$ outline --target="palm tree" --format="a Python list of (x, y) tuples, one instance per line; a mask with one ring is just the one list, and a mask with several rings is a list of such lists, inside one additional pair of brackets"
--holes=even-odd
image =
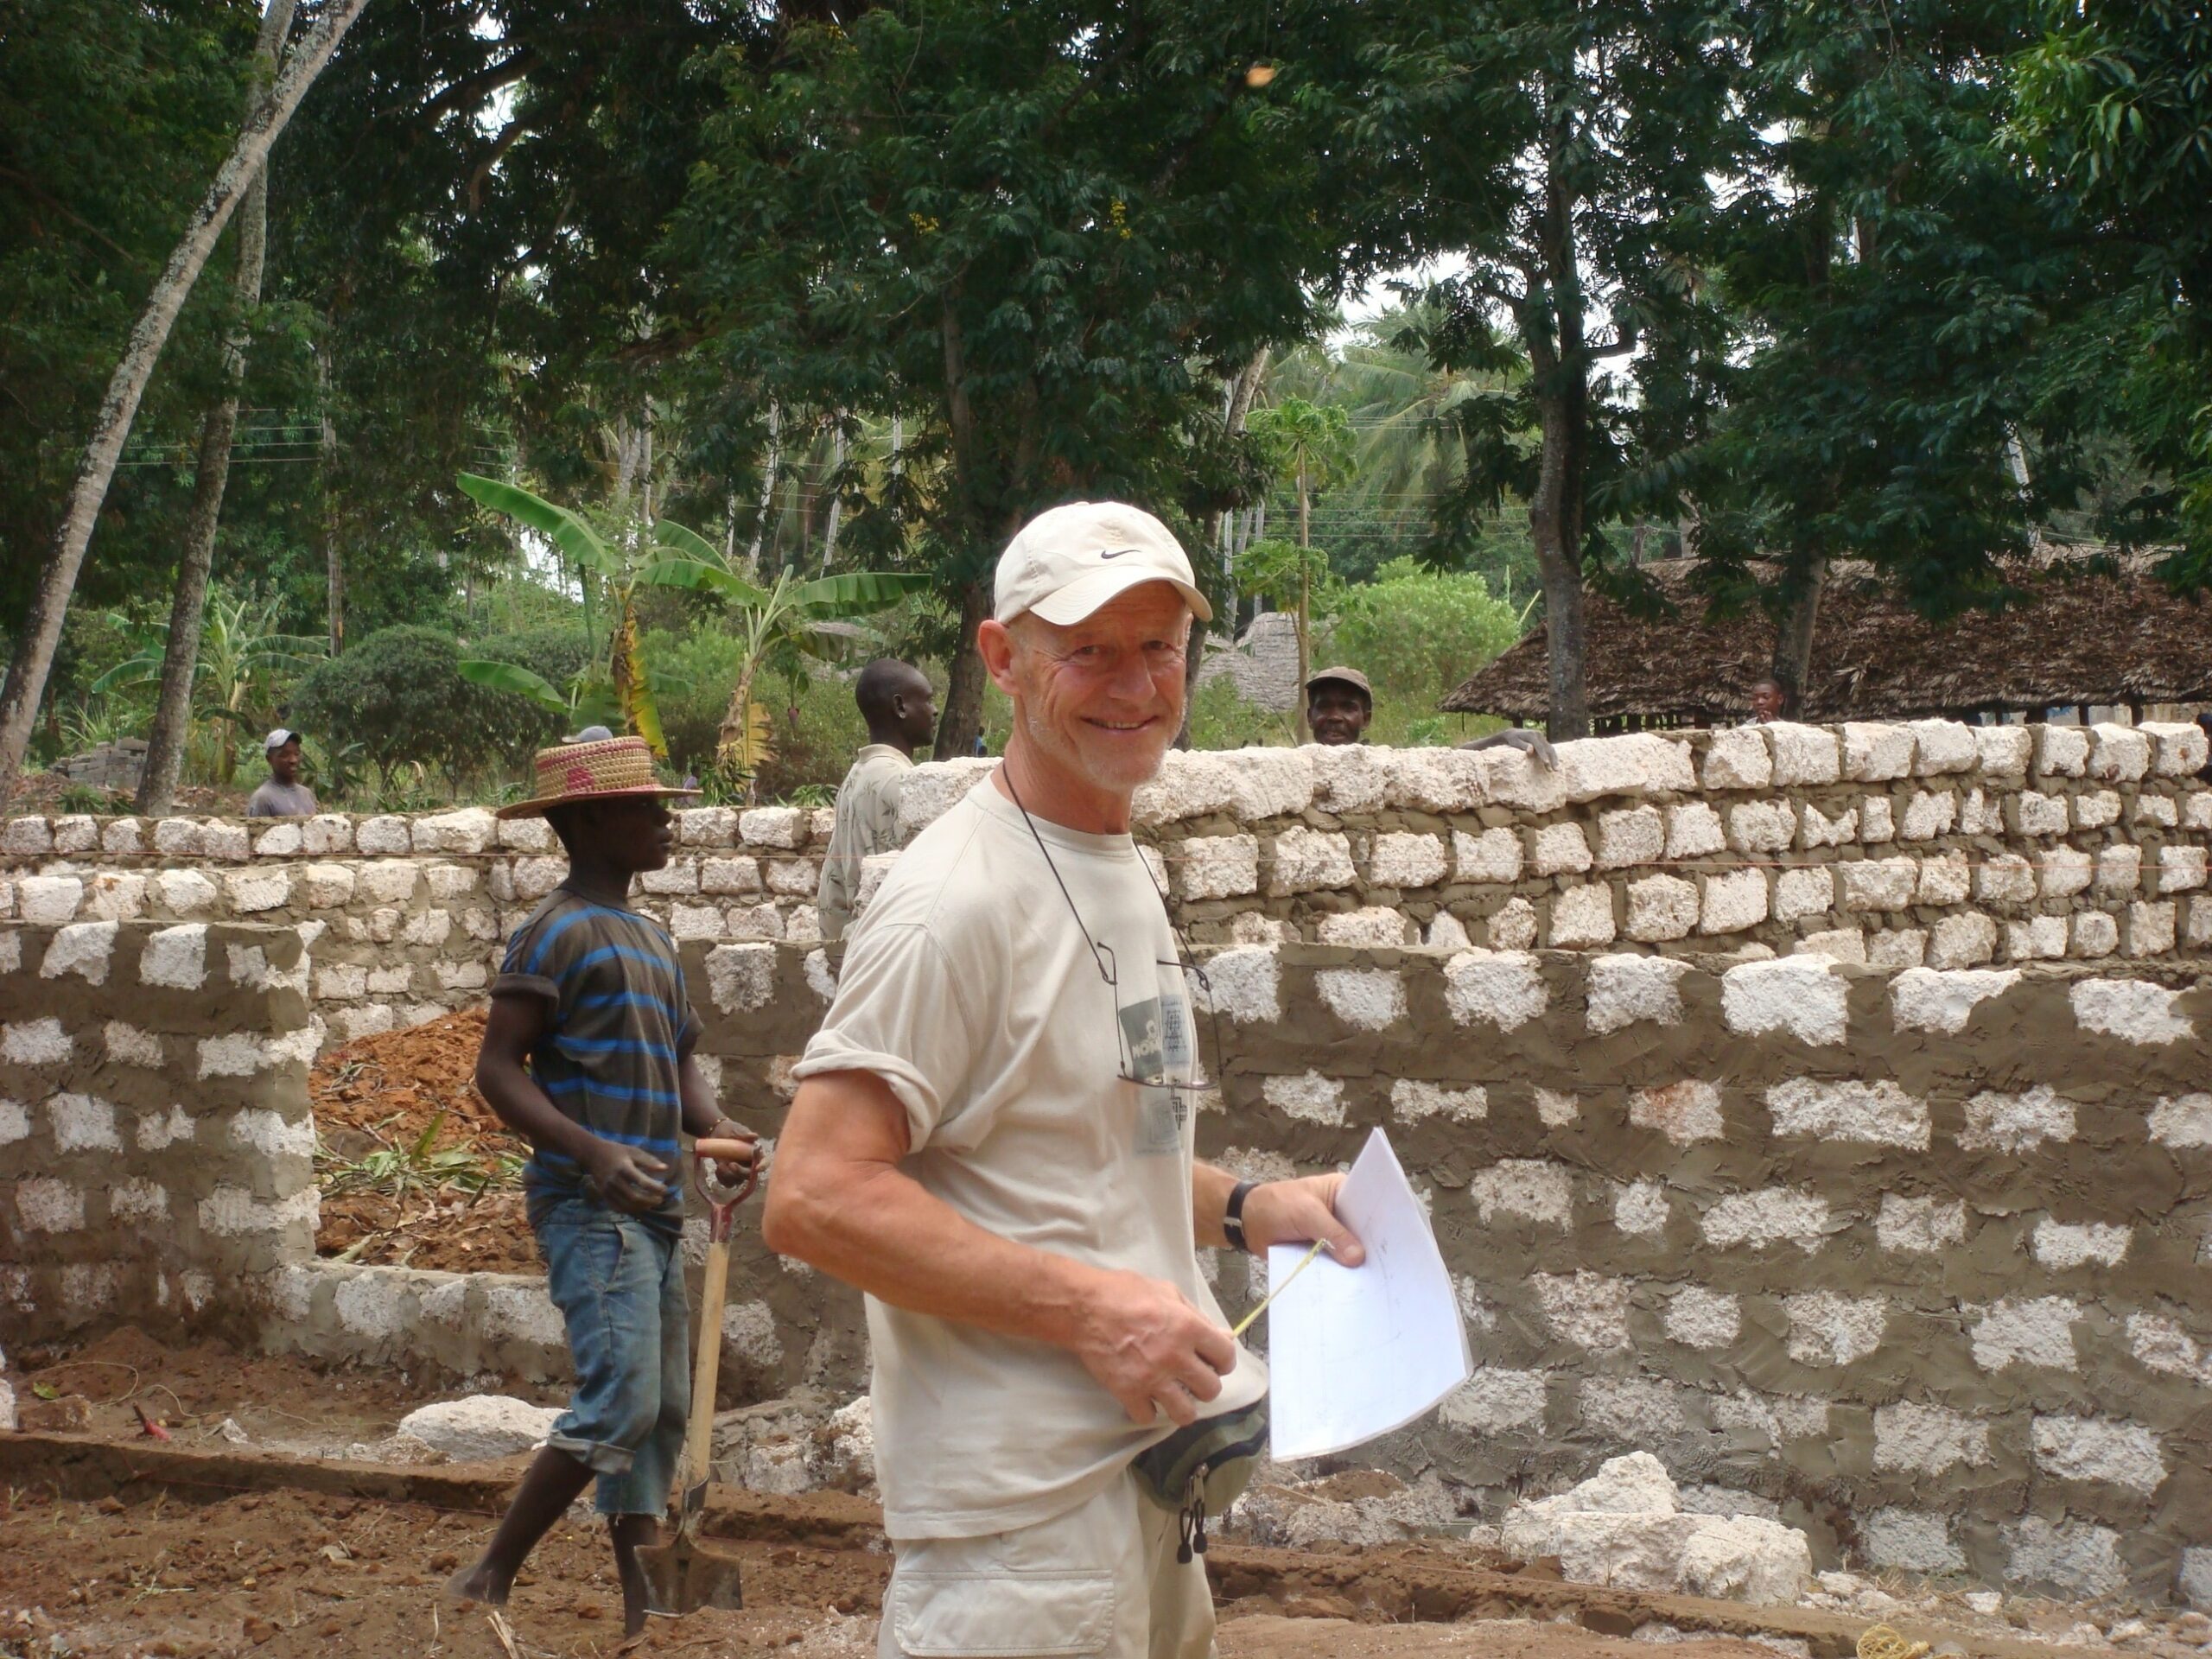
[(1298, 727), (1301, 739), (1307, 735), (1302, 702), (1303, 687), (1310, 671), (1311, 594), (1313, 570), (1310, 528), (1312, 494), (1330, 488), (1351, 478), (1356, 445), (1346, 411), (1336, 405), (1319, 405), (1293, 397), (1250, 416), (1249, 429), (1260, 438), (1279, 474), (1294, 482), (1298, 506), (1299, 555), (1292, 563), (1297, 601), (1298, 684), (1301, 690)]

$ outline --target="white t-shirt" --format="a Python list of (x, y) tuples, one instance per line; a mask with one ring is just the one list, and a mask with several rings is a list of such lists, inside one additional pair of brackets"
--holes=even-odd
[(898, 781), (915, 766), (909, 754), (888, 745), (869, 744), (862, 747), (837, 792), (833, 833), (824, 857), (816, 901), (823, 941), (835, 942), (842, 938), (849, 924), (854, 898), (859, 887), (863, 859), (871, 855), (895, 850), (898, 844)]
[[(1188, 1079), (1198, 1073), (1191, 1002), (1160, 894), (1128, 835), (1086, 835), (1037, 818), (1051, 866), (1018, 809), (986, 779), (904, 851), (853, 932), (833, 1006), (794, 1072), (798, 1077), (860, 1069), (882, 1076), (907, 1112), (912, 1151), (902, 1169), (969, 1221), (1001, 1236), (1090, 1264), (1168, 1281), (1211, 1319), (1222, 1316), (1196, 1265), (1192, 1217), (1192, 1101), (1189, 1093), (1124, 1080), (1122, 1075)], [(1087, 1500), (1173, 1425), (1137, 1426), (1071, 1353), (1055, 1346), (900, 1310), (868, 1298), (875, 1436), (887, 1532), (895, 1538), (971, 1536), (1034, 1524)], [(1211, 1413), (1251, 1403), (1267, 1387), (1262, 1363), (1243, 1350)], [(1119, 990), (1109, 989), (1084, 930), (1110, 952)]]

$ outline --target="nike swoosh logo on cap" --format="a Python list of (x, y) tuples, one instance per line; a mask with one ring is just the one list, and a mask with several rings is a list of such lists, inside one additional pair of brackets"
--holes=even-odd
[(1125, 547), (1118, 549), (1102, 550), (1100, 556), (1103, 560), (1111, 560), (1141, 550), (1134, 547)]

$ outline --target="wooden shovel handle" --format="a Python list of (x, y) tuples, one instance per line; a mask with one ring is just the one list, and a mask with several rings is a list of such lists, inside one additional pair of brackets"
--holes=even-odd
[[(728, 1242), (715, 1242), (709, 1247), (704, 1268), (693, 1390), (679, 1487), (686, 1494), (707, 1478), (711, 1462), (711, 1443), (722, 1332), (721, 1321), (726, 1292), (729, 1251)], [(687, 1530), (690, 1524), (688, 1518), (681, 1523)]]

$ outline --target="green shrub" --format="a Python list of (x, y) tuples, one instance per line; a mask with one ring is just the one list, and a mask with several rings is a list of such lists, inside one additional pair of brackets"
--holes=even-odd
[(780, 676), (757, 683), (758, 701), (767, 709), (774, 735), (774, 751), (756, 779), (759, 799), (789, 803), (799, 799), (816, 799), (825, 787), (832, 797), (868, 734), (855, 702), (851, 679), (826, 673), (801, 681), (796, 690)]
[(711, 624), (701, 624), (684, 635), (655, 629), (644, 635), (644, 655), (667, 744), (671, 766), (679, 777), (688, 771), (702, 775), (711, 767), (721, 722), (742, 663), (741, 642)]
[(463, 642), (460, 654), (475, 658), (511, 663), (531, 670), (564, 692), (571, 681), (588, 665), (591, 657), (580, 630), (574, 626), (547, 626), (518, 631), (487, 634), (472, 643)]
[[(442, 773), (454, 788), (492, 767), (512, 768), (524, 763), (532, 751), (560, 736), (563, 720), (520, 697), (474, 686), (461, 677), (457, 666), (462, 650), (450, 631), (423, 625), (401, 625), (369, 634), (337, 658), (319, 664), (301, 681), (293, 696), (294, 722), (338, 750), (354, 745), (390, 787), (396, 769), (416, 766)], [(571, 657), (563, 657), (551, 631), (535, 631), (479, 641), (469, 652), (530, 666), (563, 684), (583, 660), (580, 639)]]
[(1191, 747), (1205, 750), (1226, 750), (1253, 747), (1284, 746), (1295, 742), (1294, 714), (1271, 711), (1240, 697), (1235, 681), (1224, 673), (1200, 687), (1190, 703)]
[(1343, 662), (1367, 674), (1376, 692), (1376, 717), (1367, 736), (1372, 743), (1407, 746), (1453, 742), (1495, 726), (1496, 721), (1469, 722), (1439, 715), (1438, 704), (1449, 691), (1517, 640), (1522, 630), (1522, 613), (1494, 596), (1480, 575), (1431, 575), (1407, 558), (1383, 564), (1373, 582), (1333, 588), (1330, 595), (1331, 614), (1317, 632), (1316, 665)]

